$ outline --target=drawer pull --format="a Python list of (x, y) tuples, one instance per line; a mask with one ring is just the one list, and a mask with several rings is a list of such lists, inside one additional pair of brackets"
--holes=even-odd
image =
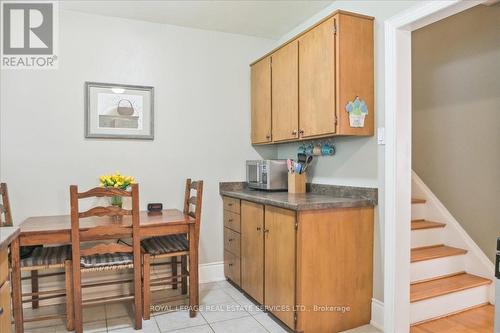
[(229, 208), (230, 207), (234, 205), (232, 203), (228, 203)]
[(233, 222), (233, 219), (228, 219), (228, 222)]

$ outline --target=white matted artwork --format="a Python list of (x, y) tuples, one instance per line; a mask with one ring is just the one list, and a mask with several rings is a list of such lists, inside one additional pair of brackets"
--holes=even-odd
[(86, 82), (86, 95), (85, 118), (86, 122), (85, 131), (85, 138), (111, 138), (134, 139), (148, 139), (152, 140), (154, 137), (154, 97), (153, 99), (154, 91), (153, 87), (147, 86), (136, 86), (128, 85)]

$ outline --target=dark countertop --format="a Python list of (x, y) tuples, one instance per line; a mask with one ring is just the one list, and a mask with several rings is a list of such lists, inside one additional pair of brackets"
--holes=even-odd
[(19, 235), (20, 229), (19, 227), (15, 226), (11, 227), (0, 227), (0, 250), (3, 250), (9, 246), (12, 241), (13, 240)]
[(287, 192), (272, 192), (252, 189), (247, 187), (246, 183), (238, 182), (224, 183), (220, 183), (220, 194), (226, 196), (279, 207), (298, 211), (303, 210), (314, 210), (336, 208), (369, 207), (377, 205), (377, 189), (330, 185), (308, 184), (308, 192), (304, 194), (290, 194)]

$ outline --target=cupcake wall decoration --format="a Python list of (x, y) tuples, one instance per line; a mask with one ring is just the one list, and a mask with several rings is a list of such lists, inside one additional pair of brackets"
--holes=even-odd
[(357, 95), (354, 101), (347, 102), (345, 108), (349, 115), (350, 127), (356, 128), (360, 128), (364, 127), (364, 122), (365, 118), (368, 113), (368, 109), (366, 104), (364, 100), (360, 100)]

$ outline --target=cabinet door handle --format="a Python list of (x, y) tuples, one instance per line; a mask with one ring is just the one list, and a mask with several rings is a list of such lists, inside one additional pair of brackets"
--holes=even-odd
[(269, 233), (269, 229), (264, 229), (264, 233)]
[(228, 219), (228, 222), (233, 222), (233, 219)]
[(3, 315), (4, 309), (3, 307), (0, 307), (0, 316)]
[(232, 267), (234, 265), (231, 263), (227, 266)]
[(257, 227), (257, 231), (261, 231), (261, 227)]
[(302, 128), (300, 131), (299, 129), (299, 134), (302, 135), (304, 134), (304, 130)]
[(233, 204), (232, 203), (228, 203), (228, 205), (230, 208)]
[(266, 135), (266, 139), (268, 139), (268, 140), (272, 137), (269, 135), (270, 134)]
[(228, 241), (231, 242), (235, 239), (229, 238)]
[(292, 135), (296, 136), (297, 134), (297, 130), (293, 130), (292, 133)]

